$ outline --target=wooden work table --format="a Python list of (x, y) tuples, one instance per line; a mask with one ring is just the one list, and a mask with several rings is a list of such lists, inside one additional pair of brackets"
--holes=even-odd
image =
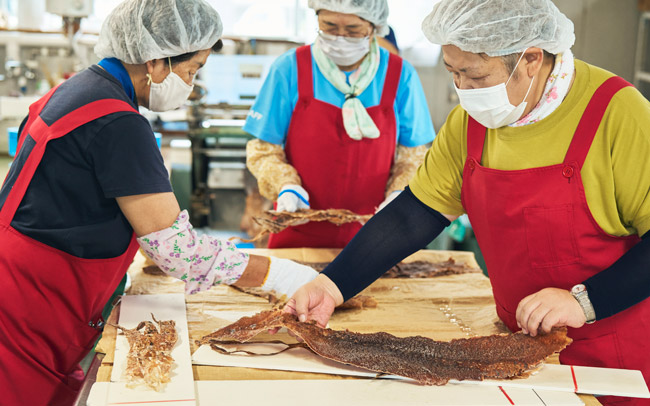
[[(421, 279), (379, 279), (361, 294), (372, 296), (377, 302), (377, 308), (338, 311), (330, 318), (330, 329), (345, 329), (366, 333), (382, 331), (403, 337), (415, 335), (425, 336), (437, 340), (448, 340), (476, 335), (489, 335), (508, 331), (497, 317), (489, 279), (480, 272)], [(194, 341), (230, 323), (217, 317), (219, 311), (263, 311), (273, 307), (264, 299), (245, 294), (226, 286), (216, 286), (207, 291), (186, 297), (187, 314), (192, 353), (198, 348)], [(193, 365), (194, 380), (325, 379), (343, 379), (339, 376), (310, 373)], [(141, 269), (150, 262), (139, 252), (128, 271), (133, 282), (127, 294), (147, 294), (180, 293), (184, 292), (184, 283), (170, 277), (145, 274)], [(330, 262), (339, 250), (327, 249), (283, 249), (267, 250), (255, 249), (248, 252), (263, 255), (271, 255), (308, 262)], [(112, 368), (116, 329), (108, 325), (95, 351), (106, 354), (97, 372), (97, 382), (109, 381)], [(473, 253), (458, 251), (421, 251), (409, 257), (405, 261), (423, 260), (442, 262), (452, 258), (458, 264), (463, 263), (478, 269)], [(580, 395), (586, 405), (600, 405), (594, 397)], [(119, 311), (118, 305), (111, 315), (110, 322), (116, 323)], [(291, 342), (291, 338), (287, 335), (273, 338)], [(549, 361), (558, 363), (556, 357)]]

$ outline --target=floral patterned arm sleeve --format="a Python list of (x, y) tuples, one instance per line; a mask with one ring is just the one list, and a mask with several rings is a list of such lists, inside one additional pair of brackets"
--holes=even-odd
[(288, 184), (301, 185), (301, 180), (296, 169), (288, 163), (283, 147), (257, 139), (253, 139), (247, 143), (246, 151), (247, 155), (247, 166), (251, 173), (256, 177), (261, 195), (272, 201), (277, 200), (278, 194), (283, 186)]
[(150, 258), (167, 274), (184, 281), (186, 285), (186, 293), (192, 294), (208, 289), (215, 284), (232, 284), (240, 278), (248, 264), (249, 255), (241, 252), (230, 242), (205, 235), (199, 236), (190, 223), (188, 213), (185, 209), (179, 215), (173, 225), (166, 229), (148, 234), (137, 239), (139, 244)]
[(428, 149), (427, 145), (422, 145), (415, 147), (409, 147), (398, 145), (397, 148), (397, 155), (394, 163), (391, 169), (391, 174), (386, 186), (385, 196), (388, 197), (393, 191), (400, 191), (404, 189), (415, 174), (417, 169), (423, 162)]

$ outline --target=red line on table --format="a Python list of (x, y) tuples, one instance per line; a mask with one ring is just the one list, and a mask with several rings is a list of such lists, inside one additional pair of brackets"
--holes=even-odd
[(515, 405), (515, 403), (513, 401), (503, 388), (504, 387), (499, 386), (499, 388), (501, 391), (505, 396), (507, 398), (511, 405)]

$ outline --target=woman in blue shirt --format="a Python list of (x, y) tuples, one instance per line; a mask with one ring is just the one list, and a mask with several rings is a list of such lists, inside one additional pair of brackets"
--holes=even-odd
[[(316, 11), (320, 30), (315, 43), (284, 54), (274, 63), (243, 128), (257, 138), (247, 144), (247, 164), (252, 173), (256, 176), (261, 194), (270, 200), (277, 201), (277, 210), (294, 211), (301, 208), (324, 209), (348, 209), (363, 215), (373, 213), (403, 189), (426, 153), (426, 144), (434, 139), (434, 131), (421, 84), (415, 70), (409, 63), (379, 47), (375, 37), (386, 35), (389, 31), (387, 24), (388, 10), (386, 0), (310, 0), (308, 5)], [(269, 247), (343, 247), (361, 227), (357, 223), (337, 226), (324, 222), (315, 222), (290, 228), (269, 238)]]

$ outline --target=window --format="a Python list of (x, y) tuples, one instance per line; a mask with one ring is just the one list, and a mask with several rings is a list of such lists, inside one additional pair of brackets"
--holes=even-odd
[[(317, 22), (313, 10), (307, 7), (307, 0), (206, 0), (218, 11), (222, 18), (225, 36), (286, 39), (308, 43), (312, 42), (316, 36)], [(390, 11), (389, 24), (393, 27), (402, 55), (416, 65), (433, 65), (438, 58), (439, 47), (434, 46), (426, 40), (421, 30), (421, 21), (432, 9), (432, 0), (409, 0), (409, 7), (403, 7), (403, 0), (388, 0)], [(5, 27), (39, 29), (47, 31), (57, 31), (61, 29), (61, 16), (45, 13), (45, 0), (0, 0), (0, 27), (4, 23)], [(81, 31), (87, 33), (98, 33), (104, 20), (109, 14), (122, 0), (95, 0), (93, 14), (82, 20)]]
[(292, 39), (300, 41), (311, 41), (315, 37), (316, 25), (315, 19), (311, 18), (314, 14), (312, 10), (307, 7), (307, 0), (230, 0), (226, 1), (220, 0), (207, 0), (221, 15), (224, 26), (224, 34), (235, 36), (273, 38)]
[[(0, 12), (3, 16), (0, 19), (0, 26), (4, 20), (7, 23), (3, 26), (11, 29), (20, 28), (48, 31), (57, 31), (61, 29), (62, 25), (61, 16), (52, 14), (46, 12), (46, 0), (0, 0)], [(81, 26), (82, 31), (92, 33), (98, 33), (105, 18), (122, 0), (103, 0), (99, 1), (95, 0), (93, 7), (93, 14), (88, 17), (83, 19)]]

